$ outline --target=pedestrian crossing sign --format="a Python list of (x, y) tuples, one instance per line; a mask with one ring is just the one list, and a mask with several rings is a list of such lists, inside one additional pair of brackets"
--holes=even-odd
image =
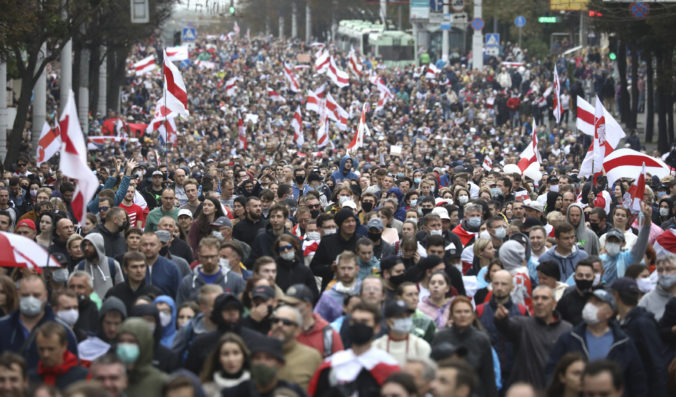
[(499, 33), (489, 33), (487, 34), (486, 35), (486, 41), (485, 43), (486, 47), (499, 47), (500, 39), (500, 37)]
[(196, 39), (196, 29), (194, 28), (183, 28), (182, 33), (182, 41), (185, 42), (194, 42)]

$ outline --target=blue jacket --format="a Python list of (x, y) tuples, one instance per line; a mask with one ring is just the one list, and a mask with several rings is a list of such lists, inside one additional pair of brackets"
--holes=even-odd
[(561, 277), (559, 281), (565, 282), (574, 274), (576, 265), (579, 261), (588, 257), (589, 255), (583, 250), (575, 246), (574, 251), (565, 258), (556, 253), (555, 254), (556, 245), (545, 252), (539, 259), (540, 263), (551, 260), (556, 262), (559, 266)]
[[(339, 170), (332, 173), (331, 178), (336, 184), (341, 182), (346, 179), (359, 179), (358, 175), (351, 171), (358, 168), (358, 160), (349, 156), (350, 155), (344, 155), (340, 162)], [(347, 173), (344, 167), (345, 163), (348, 159), (352, 160), (352, 166), (350, 171)]]
[[(115, 194), (115, 201), (114, 206), (118, 206), (122, 201), (127, 192), (131, 179), (128, 175), (124, 175), (117, 190)], [(90, 202), (87, 206), (87, 211), (98, 215), (99, 209), (98, 211), (99, 198), (97, 194)], [(106, 189), (110, 189), (114, 187), (117, 178), (110, 176), (106, 181), (103, 186), (101, 190)]]
[(617, 256), (612, 257), (607, 253), (600, 255), (604, 270), (603, 281), (606, 285), (610, 285), (618, 278), (624, 277), (626, 268), (632, 264), (640, 261), (644, 255), (647, 247), (651, 224), (648, 220), (644, 226), (642, 226), (636, 242), (630, 251), (621, 251)]
[(149, 267), (145, 278), (146, 285), (151, 285), (161, 290), (163, 294), (175, 298), (177, 294), (178, 289), (181, 279), (181, 275), (177, 265), (173, 262), (163, 257), (159, 256), (152, 266), (152, 272)]
[(394, 218), (398, 220), (403, 222), (405, 220), (406, 212), (406, 204), (404, 198), (405, 197), (400, 188), (396, 187), (392, 187), (387, 191), (387, 195), (391, 194), (395, 194), (397, 198), (398, 202), (398, 208), (394, 214)]
[[(170, 323), (166, 326), (162, 327), (161, 338), (160, 343), (168, 348), (171, 348), (174, 338), (176, 334), (176, 329), (177, 311), (174, 299), (166, 295), (160, 295), (154, 300), (154, 304), (160, 303), (165, 303), (170, 306), (172, 315)], [(161, 323), (157, 325), (161, 327)]]
[[(616, 362), (621, 368), (625, 382), (625, 389), (624, 396), (629, 397), (635, 397), (648, 396), (648, 391), (646, 381), (646, 375), (638, 352), (635, 345), (631, 340), (620, 328), (621, 327), (611, 320), (609, 326), (613, 335), (614, 341), (606, 358)], [(554, 368), (561, 358), (565, 353), (578, 352), (583, 354), (589, 359), (589, 353), (585, 336), (587, 328), (587, 324), (583, 323), (560, 336), (550, 354), (546, 367), (547, 379), (551, 379)]]
[(46, 305), (44, 309), (44, 314), (42, 318), (34, 328), (30, 334), (26, 335), (23, 326), (20, 322), (19, 309), (15, 310), (8, 315), (0, 319), (0, 351), (9, 351), (17, 353), (26, 358), (29, 371), (36, 369), (38, 364), (39, 358), (36, 343), (35, 332), (39, 326), (49, 321), (54, 321), (64, 326), (67, 331), (68, 350), (75, 355), (78, 356), (77, 341), (75, 335), (68, 326), (57, 319), (51, 307)]
[[(318, 314), (329, 323), (333, 322), (343, 314), (343, 301), (345, 296), (346, 295), (336, 290), (336, 283), (328, 290), (323, 292), (313, 311)], [(352, 293), (357, 294), (360, 290), (361, 282), (358, 278)]]

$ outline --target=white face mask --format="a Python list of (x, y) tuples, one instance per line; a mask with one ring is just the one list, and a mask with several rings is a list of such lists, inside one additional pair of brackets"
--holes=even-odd
[(398, 318), (393, 320), (393, 323), (392, 330), (396, 332), (405, 334), (409, 333), (413, 326), (413, 321), (412, 317), (407, 317), (409, 318)]
[(584, 307), (582, 313), (583, 320), (589, 325), (594, 325), (599, 323), (598, 314), (599, 308), (592, 304), (593, 303), (587, 302)]
[(161, 327), (165, 327), (170, 324), (172, 319), (172, 315), (169, 313), (164, 312), (160, 312), (159, 315)]
[(230, 268), (229, 263), (229, 259), (224, 258), (220, 258), (219, 260), (219, 264), (220, 266), (225, 268), (228, 269)]
[(618, 243), (612, 243), (606, 242), (605, 246), (606, 252), (607, 252), (609, 256), (613, 257), (617, 256), (620, 252), (620, 244)]
[(669, 215), (669, 208), (660, 208), (659, 211), (660, 216), (665, 217)]
[(221, 232), (219, 231), (212, 231), (211, 235), (216, 238), (220, 241), (223, 241), (224, 239)]
[(439, 230), (430, 230), (430, 235), (433, 236), (440, 236), (444, 233), (443, 232), (440, 228)]
[(655, 286), (655, 283), (651, 281), (650, 277), (645, 277), (643, 278), (637, 278), (636, 280), (638, 288), (642, 293), (647, 293), (653, 290)]
[(312, 241), (319, 241), (321, 236), (319, 232), (307, 232), (306, 235), (306, 239)]
[(464, 205), (465, 204), (469, 201), (469, 197), (464, 195), (458, 197), (458, 201), (459, 203)]
[(592, 285), (595, 287), (600, 285), (601, 281), (601, 274), (599, 273), (594, 275), (594, 279)]
[(553, 192), (558, 192), (559, 190), (559, 185), (551, 185), (550, 187), (550, 191)]
[(72, 327), (77, 321), (79, 317), (79, 311), (76, 309), (69, 309), (71, 310), (58, 311), (56, 316), (68, 325)]
[(324, 235), (324, 236), (331, 235), (336, 233), (336, 229), (330, 228), (332, 229), (323, 229)]
[(281, 252), (280, 257), (283, 259), (289, 261), (294, 259), (295, 255), (296, 254), (292, 251), (287, 251), (282, 253)]
[(495, 238), (500, 239), (504, 239), (506, 235), (506, 231), (505, 227), (499, 227), (495, 229)]
[(417, 225), (418, 221), (417, 218), (407, 218), (406, 221), (412, 222)]

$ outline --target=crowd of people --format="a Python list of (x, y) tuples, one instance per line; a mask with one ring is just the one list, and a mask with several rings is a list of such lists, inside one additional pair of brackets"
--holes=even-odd
[[(190, 117), (178, 121), (176, 142), (159, 142), (156, 132), (135, 131), (128, 125), (150, 120), (162, 89), (162, 73), (131, 75), (122, 95), (122, 112), (92, 116), (89, 134), (126, 137), (90, 147), (89, 161), (101, 184), (80, 227), (70, 206), (76, 184), (59, 173), (56, 158), (38, 165), (24, 156), (0, 180), (0, 230), (30, 238), (52, 254), (52, 266), (0, 269), (0, 396), (385, 396), (390, 397), (459, 396), (667, 396), (676, 393), (676, 256), (665, 249), (656, 252), (652, 242), (676, 224), (676, 179), (649, 179), (638, 214), (622, 201), (632, 180), (580, 179), (577, 172), (589, 142), (574, 128), (575, 98), (611, 78), (612, 65), (584, 53), (551, 61), (525, 56), (523, 65), (490, 63), (479, 72), (460, 62), (439, 65), (441, 72), (429, 77), (426, 67), (388, 67), (377, 58), (364, 60), (363, 76), (352, 76), (348, 87), (338, 88), (306, 61), (318, 48), (295, 40), (231, 35), (201, 39), (180, 67), (187, 87)], [(323, 86), (349, 114), (344, 131), (331, 121), (327, 146), (317, 146), (319, 114), (305, 109), (307, 93)], [(540, 137), (542, 180), (503, 171), (530, 141), (534, 127)], [(554, 62), (560, 72), (568, 116), (558, 125), (551, 116), (551, 85)], [(364, 103), (370, 132), (362, 147), (347, 152)], [(162, 52), (158, 40), (136, 45), (131, 62)], [(299, 105), (302, 110), (304, 144), (295, 139), (292, 120)], [(283, 73), (284, 64), (292, 65), (300, 90), (294, 93)], [(382, 107), (374, 74), (394, 95)], [(348, 55), (328, 45), (339, 66), (347, 70)], [(223, 84), (237, 77), (235, 94)], [(121, 130), (104, 131), (111, 123)]]

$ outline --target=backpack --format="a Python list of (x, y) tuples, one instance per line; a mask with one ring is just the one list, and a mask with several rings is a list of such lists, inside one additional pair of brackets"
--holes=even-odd
[[(115, 285), (116, 283), (115, 279), (116, 275), (116, 269), (115, 262), (113, 258), (107, 257), (109, 269), (109, 273), (111, 277), (112, 284)], [(79, 262), (77, 266), (77, 270), (79, 270), (84, 271), (85, 267), (85, 261), (83, 258), (83, 260)]]
[(329, 357), (332, 353), (333, 345), (333, 327), (329, 324), (324, 327), (322, 331), (323, 339), (324, 351), (323, 358)]
[[(488, 302), (486, 302), (476, 306), (476, 309), (477, 317), (482, 317), (482, 316), (484, 312), (485, 306)], [(527, 309), (524, 305), (518, 304), (517, 305), (518, 309), (521, 315), (523, 316), (527, 316)]]

